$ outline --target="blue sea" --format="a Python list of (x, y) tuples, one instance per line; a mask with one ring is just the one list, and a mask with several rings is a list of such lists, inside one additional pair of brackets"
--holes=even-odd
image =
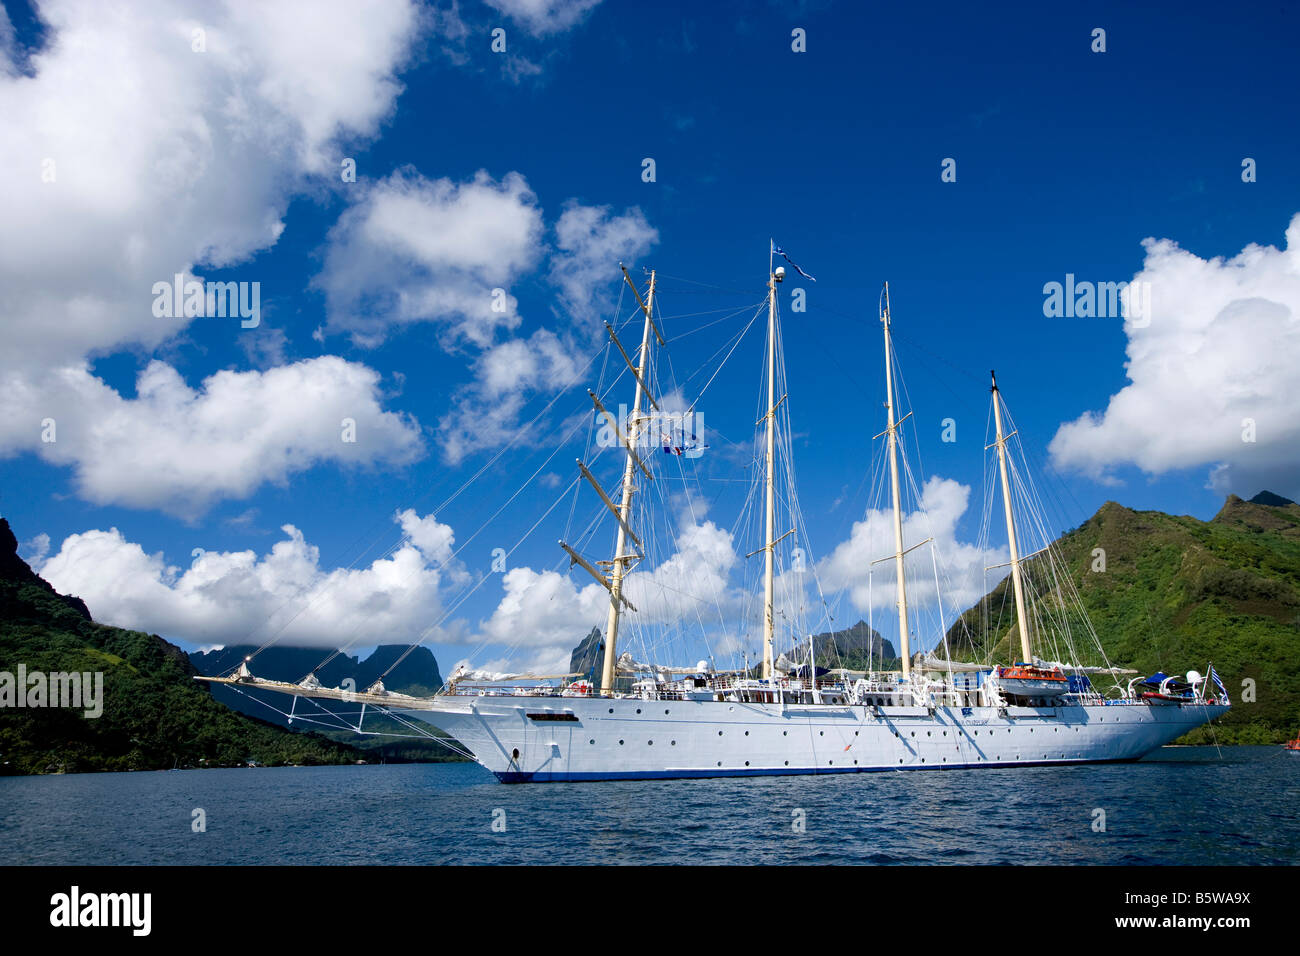
[[(945, 864), (1168, 864), (1288, 865), (1300, 861), (1300, 760), (1277, 747), (1167, 748), (1136, 764), (605, 783), (503, 785), (476, 764), (449, 764), (211, 770), (0, 778), (0, 854), (10, 864)], [(199, 809), (206, 830), (194, 832)]]

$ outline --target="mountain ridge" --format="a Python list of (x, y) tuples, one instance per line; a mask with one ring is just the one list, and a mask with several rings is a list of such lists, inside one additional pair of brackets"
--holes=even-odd
[[(1300, 540), (1300, 505), (1265, 491), (1250, 501), (1231, 494), (1211, 520), (1131, 509), (1108, 500), (1087, 522), (1057, 538), (1056, 544), (1110, 662), (1144, 671), (1183, 672), (1212, 664), (1224, 680), (1236, 705), (1219, 725), (1218, 739), (1250, 743), (1279, 742), (1300, 722)], [(980, 601), (962, 613), (949, 631), (948, 642), (955, 659), (1007, 661), (1019, 653), (1010, 643), (1013, 615), (1005, 609), (985, 623)], [(984, 597), (990, 609), (1011, 608), (1008, 576)], [(1214, 730), (1204, 729), (1191, 736), (1197, 741), (1214, 739)], [(1044, 559), (1035, 556), (1025, 562), (1031, 570)]]
[[(0, 673), (50, 676), (61, 673), (102, 674), (101, 714), (86, 717), (85, 708), (34, 705), (0, 707), (0, 774), (171, 769), (180, 766), (241, 766), (250, 760), (263, 765), (351, 763), (361, 756), (355, 748), (312, 734), (290, 733), (261, 720), (233, 712), (215, 700), (194, 677), (198, 673), (183, 650), (158, 636), (98, 623), (80, 598), (60, 594), (17, 555), (17, 539), (6, 518), (0, 518)], [(28, 687), (9, 686), (26, 697)]]

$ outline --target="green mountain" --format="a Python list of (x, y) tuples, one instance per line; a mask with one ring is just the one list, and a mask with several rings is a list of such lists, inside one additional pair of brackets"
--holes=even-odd
[[(1111, 663), (1149, 673), (1202, 671), (1212, 662), (1230, 692), (1235, 708), (1212, 732), (1201, 728), (1183, 741), (1261, 743), (1282, 741), (1300, 725), (1300, 505), (1265, 491), (1248, 502), (1233, 495), (1210, 522), (1153, 511), (1135, 511), (1109, 501), (1088, 521), (1056, 541), (1086, 610)], [(1006, 661), (1019, 656), (1019, 645), (1009, 645), (1014, 618), (1009, 578), (1003, 581), (985, 598), (988, 614), (981, 613), (982, 602), (964, 613), (949, 632), (948, 641), (955, 659)], [(1025, 562), (1031, 578), (1042, 568), (1042, 555)], [(1105, 553), (1103, 571), (1096, 550)]]
[[(263, 765), (352, 763), (362, 756), (355, 748), (313, 734), (293, 733), (232, 711), (212, 698), (206, 687), (192, 679), (198, 673), (182, 650), (157, 636), (95, 623), (82, 600), (59, 594), (17, 556), (17, 541), (6, 519), (0, 518), (0, 773), (11, 774), (241, 765), (251, 760)], [(85, 708), (16, 705), (16, 692), (32, 705), (37, 681), (24, 688), (17, 683), (20, 668), (30, 680), (58, 673), (102, 673), (102, 714), (87, 718)]]

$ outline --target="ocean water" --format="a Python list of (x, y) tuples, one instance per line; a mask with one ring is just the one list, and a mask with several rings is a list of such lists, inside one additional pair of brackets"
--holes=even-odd
[[(1300, 760), (1277, 747), (1167, 748), (1136, 764), (602, 783), (503, 785), (475, 764), (243, 769), (0, 778), (0, 855), (10, 864), (974, 864), (1194, 864), (1285, 865), (1300, 861)], [(207, 832), (193, 831), (196, 809), (202, 809)]]

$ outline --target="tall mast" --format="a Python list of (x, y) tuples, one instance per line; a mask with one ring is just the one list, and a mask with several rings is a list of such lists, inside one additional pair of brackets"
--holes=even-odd
[(895, 543), (896, 584), (903, 680), (910, 678), (910, 651), (904, 563), (904, 556), (897, 449), (897, 427), (892, 376), (892, 353), (888, 288), (886, 282), (884, 292), (884, 304), (881, 317), (884, 333), (887, 394), (888, 427), (887, 431), (890, 460)]
[(1006, 441), (1010, 436), (1003, 436), (1000, 393), (996, 381), (995, 372), (991, 372), (996, 439), (1008, 537), (1010, 550), (1010, 565), (1017, 611), (1017, 623), (1020, 634), (1023, 662), (1032, 664), (1031, 648), (1020, 567), (1020, 560), (1011, 499), (1006, 454)]
[(622, 598), (621, 587), (627, 564), (635, 556), (625, 553), (631, 499), (634, 488), (634, 470), (639, 463), (634, 450), (637, 446), (643, 423), (641, 412), (650, 343), (656, 279), (652, 270), (646, 300), (640, 303), (644, 314), (643, 335), (638, 355), (635, 379), (635, 396), (632, 411), (627, 425), (626, 458), (618, 517), (618, 528), (609, 584), (610, 598), (601, 682), (601, 694), (614, 693), (616, 652)]
[(775, 426), (776, 398), (775, 393), (775, 364), (776, 330), (775, 316), (776, 294), (775, 286), (781, 279), (772, 268), (774, 243), (770, 246), (769, 265), (768, 370), (768, 411), (766, 417), (766, 503), (765, 540), (765, 587), (763, 633), (764, 638), (762, 672), (763, 679), (771, 679), (773, 672), (774, 616), (775, 499), (774, 488)]

